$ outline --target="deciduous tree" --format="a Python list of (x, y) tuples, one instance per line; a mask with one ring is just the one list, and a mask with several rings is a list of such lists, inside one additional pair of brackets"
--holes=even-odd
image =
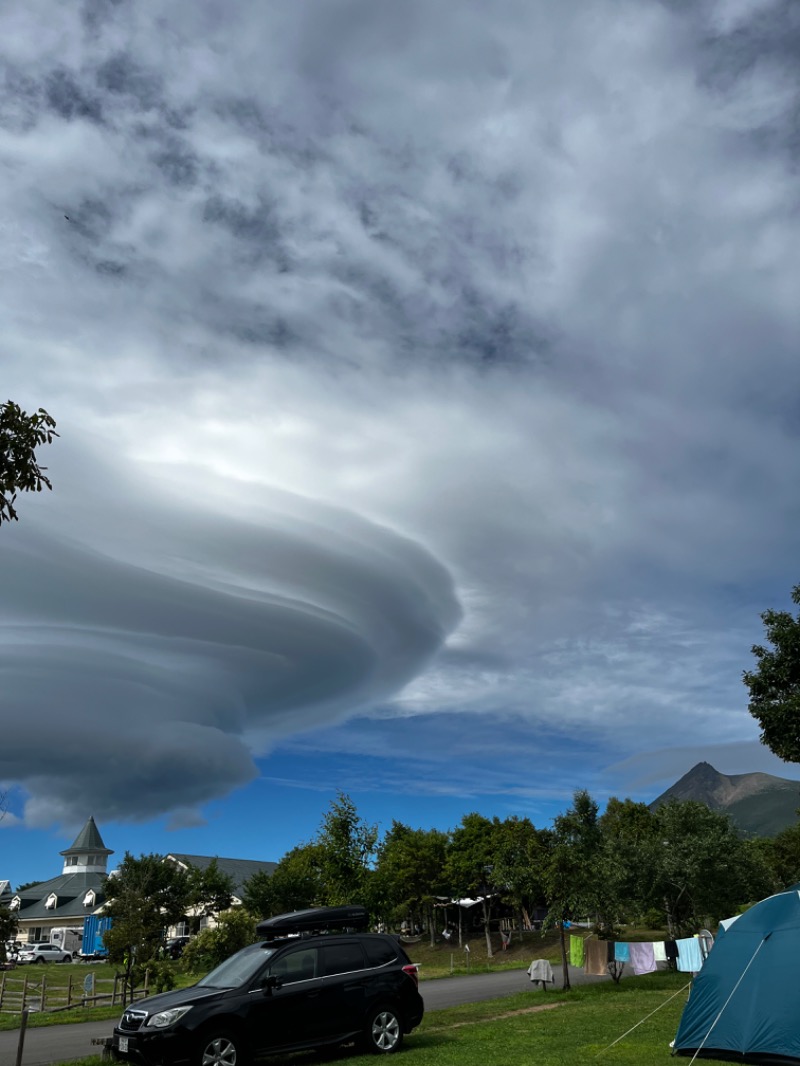
[(326, 902), (330, 905), (341, 905), (351, 903), (366, 903), (368, 894), (368, 884), (379, 834), (377, 826), (366, 823), (358, 814), (356, 806), (347, 794), (340, 792), (332, 803), (324, 818), (315, 842), (320, 849), (321, 875), (325, 890)]
[(316, 843), (297, 846), (282, 857), (273, 873), (258, 871), (245, 882), (243, 900), (244, 907), (257, 918), (262, 919), (278, 914), (320, 905), (326, 902), (325, 888), (321, 872), (322, 864), (321, 850)]
[[(788, 611), (767, 610), (761, 615), (767, 642), (772, 648), (755, 644), (751, 650), (757, 661), (756, 669), (743, 673), (743, 680), (750, 693), (749, 710), (761, 727), (761, 741), (773, 752), (785, 761), (800, 762), (800, 615), (796, 618)], [(800, 584), (792, 589), (792, 602), (800, 606)]]
[(453, 831), (445, 868), (445, 876), (454, 894), (479, 897), (480, 901), (488, 958), (493, 956), (490, 927), (494, 904), (502, 892), (503, 885), (498, 882), (495, 868), (497, 847), (502, 824), (496, 817), (491, 820), (474, 812), (464, 816), (459, 826)]
[(4, 905), (0, 905), (0, 962), (6, 962), (6, 951), (5, 944), (16, 936), (18, 925), (18, 915), (8, 907)]
[(138, 859), (127, 851), (122, 863), (103, 883), (107, 902), (105, 914), (113, 919), (112, 927), (104, 934), (104, 943), (111, 961), (123, 966), (123, 994), (126, 998), (141, 977), (148, 963), (159, 958), (166, 928), (178, 922), (186, 912), (190, 896), (189, 879), (184, 871), (158, 854), (141, 855)]
[(45, 472), (47, 468), (39, 465), (35, 450), (43, 444), (50, 444), (57, 435), (55, 431), (56, 421), (42, 408), (29, 415), (17, 404), (10, 400), (0, 405), (0, 523), (18, 519), (15, 503), (19, 491), (42, 491), (44, 486), (52, 490), (52, 485)]
[(376, 868), (372, 879), (371, 908), (374, 914), (381, 914), (392, 922), (408, 916), (414, 925), (423, 912), (427, 919), (431, 945), (435, 938), (435, 904), (437, 895), (446, 894), (444, 871), (448, 842), (447, 834), (438, 830), (413, 829), (401, 822), (395, 821), (379, 846)]

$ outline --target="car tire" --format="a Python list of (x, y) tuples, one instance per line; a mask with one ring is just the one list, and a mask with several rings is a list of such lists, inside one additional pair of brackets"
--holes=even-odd
[(34, 960), (36, 964), (45, 964), (45, 959), (41, 956), (39, 956)]
[(248, 1059), (244, 1047), (244, 1043), (240, 1037), (224, 1030), (209, 1030), (199, 1041), (197, 1054), (195, 1056), (195, 1066), (244, 1066)]
[(382, 1055), (396, 1053), (400, 1048), (403, 1041), (403, 1027), (400, 1018), (395, 1009), (389, 1006), (384, 1005), (372, 1010), (368, 1015), (362, 1038), (362, 1043), (365, 1049), (373, 1053)]

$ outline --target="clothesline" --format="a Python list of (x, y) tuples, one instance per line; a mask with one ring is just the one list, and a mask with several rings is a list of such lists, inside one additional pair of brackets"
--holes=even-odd
[(654, 972), (658, 969), (657, 962), (675, 961), (678, 971), (695, 973), (701, 970), (705, 955), (705, 946), (697, 936), (674, 940), (643, 942), (625, 942), (596, 940), (570, 934), (570, 965), (583, 968), (585, 973), (600, 976), (607, 975), (609, 962), (629, 963), (635, 974), (639, 975)]

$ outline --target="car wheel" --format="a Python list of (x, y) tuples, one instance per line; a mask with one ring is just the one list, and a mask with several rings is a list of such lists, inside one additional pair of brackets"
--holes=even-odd
[(198, 1054), (195, 1059), (196, 1066), (244, 1066), (246, 1060), (243, 1045), (240, 1039), (227, 1032), (212, 1031), (201, 1038)]
[(38, 964), (44, 964), (45, 960), (42, 956), (38, 956), (34, 961)]
[(366, 1025), (363, 1034), (363, 1043), (368, 1050), (376, 1054), (390, 1054), (398, 1051), (402, 1044), (403, 1038), (403, 1031), (401, 1022), (395, 1010), (387, 1006), (383, 1006), (373, 1010), (368, 1016)]

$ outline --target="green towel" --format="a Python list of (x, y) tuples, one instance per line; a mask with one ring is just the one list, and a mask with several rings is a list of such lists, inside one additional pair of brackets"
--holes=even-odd
[(570, 935), (569, 960), (570, 964), (575, 967), (583, 967), (584, 963), (584, 939), (580, 936)]

